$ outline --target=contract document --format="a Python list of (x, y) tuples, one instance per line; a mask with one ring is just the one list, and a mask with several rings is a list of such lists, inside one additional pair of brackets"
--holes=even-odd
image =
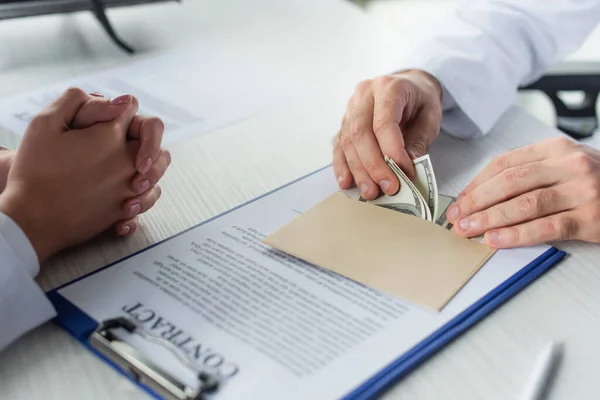
[[(442, 310), (437, 312), (383, 293), (263, 245), (263, 239), (338, 190), (332, 167), (327, 167), (287, 185), (50, 293), (59, 313), (59, 323), (85, 343), (87, 332), (80, 320), (98, 322), (117, 317), (128, 317), (149, 334), (166, 340), (198, 368), (216, 374), (222, 380), (219, 390), (212, 395), (217, 399), (304, 399), (367, 398), (399, 377), (443, 342), (447, 342), (470, 321), (505, 294), (504, 288), (517, 292), (532, 273), (542, 274), (536, 265), (552, 263), (561, 257), (557, 250), (545, 245), (528, 248), (497, 251)], [(124, 338), (164, 369), (192, 385), (195, 377), (176, 358), (133, 335), (124, 334)], [(398, 254), (398, 262), (402, 264), (402, 254)]]

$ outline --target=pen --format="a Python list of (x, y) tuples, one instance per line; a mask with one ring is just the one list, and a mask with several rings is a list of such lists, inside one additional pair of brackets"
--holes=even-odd
[(532, 374), (528, 382), (521, 395), (521, 400), (539, 400), (543, 399), (545, 395), (552, 376), (558, 361), (559, 357), (562, 352), (562, 344), (551, 341), (543, 349), (539, 356)]

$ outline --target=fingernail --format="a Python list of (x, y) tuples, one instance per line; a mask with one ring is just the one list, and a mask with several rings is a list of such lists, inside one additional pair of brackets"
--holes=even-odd
[(343, 180), (343, 176), (341, 175), (340, 174), (337, 178), (338, 183), (341, 183)]
[(388, 180), (383, 180), (379, 182), (379, 185), (384, 192), (388, 192), (391, 186), (391, 182)]
[(453, 221), (457, 219), (459, 215), (459, 211), (457, 206), (451, 206), (447, 211), (446, 215), (448, 216), (446, 217)]
[(141, 206), (139, 203), (135, 203), (129, 206), (129, 216), (132, 217), (138, 214), (141, 210)]
[(125, 226), (122, 226), (119, 232), (120, 235), (126, 235), (130, 232), (131, 228), (127, 225), (123, 225)]
[(139, 171), (142, 175), (147, 173), (152, 165), (153, 162), (151, 158), (149, 157), (145, 159), (140, 166)]
[(96, 92), (89, 92), (89, 95), (96, 97), (104, 98), (104, 95), (102, 93)]
[(126, 94), (117, 97), (110, 100), (110, 104), (113, 105), (122, 105), (127, 104), (130, 102), (131, 98), (131, 96)]
[(467, 230), (470, 228), (470, 224), (469, 220), (465, 218), (466, 219), (462, 219), (459, 224), (462, 230), (466, 231)]
[(370, 188), (370, 185), (367, 183), (364, 183), (360, 184), (360, 190), (363, 195), (367, 194)]
[(138, 187), (137, 194), (140, 194), (148, 190), (150, 186), (150, 183), (148, 179), (145, 179), (139, 182)]
[(492, 243), (498, 244), (500, 241), (500, 234), (497, 232), (491, 232), (488, 236), (489, 241)]

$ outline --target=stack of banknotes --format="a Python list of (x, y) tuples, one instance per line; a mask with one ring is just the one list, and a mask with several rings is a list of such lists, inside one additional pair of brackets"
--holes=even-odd
[(373, 200), (366, 200), (361, 197), (358, 200), (390, 209), (433, 222), (447, 229), (451, 229), (452, 225), (446, 219), (446, 211), (451, 204), (455, 202), (455, 197), (439, 194), (435, 176), (429, 154), (413, 160), (416, 172), (414, 181), (411, 181), (393, 160), (385, 155), (385, 161), (395, 174), (400, 183), (400, 190), (394, 195), (382, 195)]

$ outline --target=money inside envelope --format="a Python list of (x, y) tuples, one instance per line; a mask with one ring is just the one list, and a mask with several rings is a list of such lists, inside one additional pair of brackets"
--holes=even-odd
[[(400, 189), (395, 195), (386, 195), (384, 194), (373, 200), (365, 200), (359, 194), (358, 201), (376, 205), (433, 222), (449, 230), (454, 226), (446, 220), (446, 214), (447, 208), (456, 201), (455, 197), (439, 194), (436, 180), (432, 164), (429, 155), (425, 155), (414, 160), (413, 163), (415, 167), (415, 178), (413, 183), (393, 160), (385, 155), (385, 160), (400, 182)], [(471, 239), (479, 242), (483, 241), (483, 235)]]

